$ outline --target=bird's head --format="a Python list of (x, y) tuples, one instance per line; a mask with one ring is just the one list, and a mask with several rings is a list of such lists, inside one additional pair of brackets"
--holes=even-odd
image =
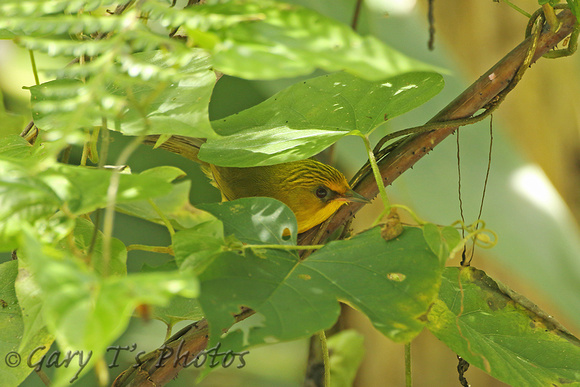
[(330, 217), (339, 207), (350, 202), (370, 203), (370, 201), (351, 189), (344, 175), (336, 169), (330, 166), (311, 159), (307, 159), (296, 163), (296, 167), (299, 172), (294, 174), (295, 178), (287, 182), (288, 194), (294, 197), (289, 205), (296, 215), (299, 226), (298, 233), (303, 232), (321, 223)]

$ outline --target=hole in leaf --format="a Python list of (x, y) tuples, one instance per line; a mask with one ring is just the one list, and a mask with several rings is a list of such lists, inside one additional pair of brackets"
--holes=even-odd
[(393, 281), (400, 282), (404, 281), (406, 279), (406, 275), (405, 275), (401, 273), (388, 273), (387, 276), (388, 279)]
[(290, 229), (286, 227), (283, 231), (282, 238), (285, 241), (287, 241), (291, 239), (291, 231)]

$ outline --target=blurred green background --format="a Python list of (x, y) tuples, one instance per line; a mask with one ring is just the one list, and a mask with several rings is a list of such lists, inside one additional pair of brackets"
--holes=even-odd
[[(490, 251), (477, 250), (472, 264), (530, 299), (565, 325), (577, 337), (580, 333), (580, 233), (578, 227), (580, 215), (580, 116), (576, 102), (580, 84), (578, 73), (580, 61), (577, 56), (558, 60), (539, 60), (494, 116), (494, 142), (491, 171), (483, 215), (488, 227), (499, 234), (499, 244)], [(442, 0), (435, 2), (436, 39), (434, 52), (427, 49), (426, 1), (366, 0), (357, 28), (363, 34), (372, 34), (410, 56), (449, 69), (444, 91), (421, 108), (391, 121), (374, 134), (375, 141), (387, 132), (423, 124), (522, 40), (527, 20), (504, 4), (489, 1), (465, 2)], [(439, 224), (449, 224), (460, 218), (458, 198), (457, 148), (455, 136), (449, 138), (387, 189), (394, 201), (409, 205), (423, 218)], [(308, 351), (307, 339), (250, 350), (244, 369), (217, 370), (201, 382), (199, 386), (302, 386)], [(403, 345), (391, 343), (375, 331), (365, 317), (345, 307), (340, 323), (365, 333), (366, 357), (357, 377), (356, 386), (404, 386)], [(467, 223), (474, 221), (480, 205), (489, 149), (489, 121), (461, 129), (460, 143), (463, 204)], [(254, 105), (298, 80), (294, 79), (251, 82), (225, 76), (216, 84), (210, 107), (211, 119), (217, 119)], [(455, 355), (428, 332), (424, 332), (412, 343), (415, 386), (458, 385)], [(34, 83), (27, 52), (8, 41), (0, 41), (0, 87), (7, 110), (18, 113), (27, 112), (29, 93), (21, 87)], [(219, 192), (209, 184), (197, 165), (167, 152), (142, 146), (130, 159), (129, 164), (134, 173), (159, 165), (174, 165), (186, 171), (192, 183), (191, 200), (193, 204), (220, 200)], [(163, 227), (117, 214), (114, 235), (126, 244), (168, 245), (171, 240)], [(139, 350), (151, 350), (162, 344), (166, 328), (161, 322), (133, 319), (129, 329), (117, 342), (122, 346), (137, 344)], [(338, 142), (333, 161), (350, 177), (364, 162), (364, 147), (359, 138), (347, 138)], [(350, 25), (355, 0), (294, 1)], [(159, 254), (131, 251), (128, 259), (129, 271), (139, 271), (144, 264), (159, 266), (169, 258)], [(471, 384), (478, 386), (504, 386), (477, 369), (470, 369), (466, 375)], [(375, 203), (359, 213), (355, 225), (362, 228), (381, 211), (381, 203)], [(128, 140), (114, 133), (108, 163), (112, 164)], [(171, 386), (193, 386), (196, 372), (190, 369), (181, 373)], [(135, 354), (121, 353), (120, 367), (110, 370), (113, 378), (132, 363)], [(39, 68), (62, 65), (50, 58), (36, 55)], [(530, 13), (537, 8), (536, 0), (519, 0), (517, 4)], [(24, 386), (43, 386), (38, 376), (30, 375)], [(92, 373), (77, 383), (84, 386), (97, 385)], [(70, 162), (79, 161), (80, 149), (74, 149)], [(5, 261), (10, 257), (4, 253), (0, 258)]]

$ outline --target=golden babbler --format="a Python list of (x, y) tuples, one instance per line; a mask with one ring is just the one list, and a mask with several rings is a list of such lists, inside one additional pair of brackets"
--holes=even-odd
[[(163, 143), (160, 147), (202, 164), (205, 173), (209, 176), (213, 184), (222, 192), (222, 200), (228, 201), (246, 197), (269, 197), (274, 198), (286, 204), (294, 213), (297, 219), (299, 234), (327, 220), (339, 207), (349, 202), (358, 202), (369, 203), (367, 199), (352, 190), (343, 174), (335, 168), (312, 159), (308, 159), (274, 165), (242, 168), (234, 167), (221, 167), (206, 163), (198, 159), (197, 155), (203, 139), (180, 136), (173, 136)], [(156, 143), (158, 136), (148, 136), (144, 142), (152, 145)]]

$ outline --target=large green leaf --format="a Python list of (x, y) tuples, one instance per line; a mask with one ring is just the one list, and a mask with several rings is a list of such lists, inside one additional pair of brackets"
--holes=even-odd
[[(290, 209), (277, 200), (269, 198), (244, 198), (231, 202), (201, 205), (198, 207), (217, 217), (189, 229), (176, 233), (173, 237), (173, 246), (175, 253), (176, 263), (182, 268), (192, 267), (197, 274), (203, 272), (207, 267), (222, 252), (236, 243), (265, 244), (296, 244), (297, 236), (297, 225), (295, 217)], [(240, 219), (244, 218), (245, 222), (240, 223)], [(296, 254), (291, 254), (294, 260)], [(229, 238), (224, 238), (225, 234)]]
[(188, 298), (180, 296), (176, 296), (170, 299), (168, 306), (153, 306), (151, 313), (151, 317), (162, 321), (170, 327), (173, 327), (176, 323), (187, 320), (194, 321), (200, 321), (204, 316), (202, 310), (197, 299), (193, 298)]
[[(396, 240), (386, 241), (381, 237), (379, 229), (373, 229), (348, 240), (332, 242), (303, 261), (299, 260), (296, 250), (262, 249), (259, 245), (275, 243), (290, 246), (283, 238), (284, 225), (280, 225), (273, 214), (289, 211), (283, 204), (267, 198), (249, 198), (215, 205), (206, 205), (202, 207), (223, 221), (226, 236), (221, 251), (215, 247), (220, 236), (214, 236), (213, 254), (199, 276), (202, 290), (200, 302), (211, 328), (212, 340), (217, 341), (222, 331), (233, 324), (232, 314), (238, 313), (241, 305), (251, 307), (264, 318), (259, 327), (251, 329), (249, 333), (235, 330), (219, 340), (222, 344), (238, 347), (292, 339), (307, 336), (321, 329), (329, 328), (336, 321), (340, 310), (338, 301), (344, 302), (364, 312), (382, 333), (397, 341), (408, 341), (422, 330), (428, 308), (437, 294), (441, 268), (439, 261), (426, 243), (420, 229), (409, 228)], [(240, 241), (256, 246), (240, 252), (227, 240), (230, 232)], [(176, 256), (195, 253), (184, 245), (174, 244)]]
[[(151, 311), (151, 318), (157, 319), (165, 323), (171, 329), (177, 322), (188, 320), (197, 321), (201, 320), (204, 316), (198, 301), (197, 299), (184, 297), (178, 295), (171, 298), (168, 305), (163, 306), (157, 305), (152, 306)], [(162, 265), (153, 267), (147, 264), (144, 265), (141, 272), (145, 273), (154, 272), (170, 272), (174, 271), (178, 268), (174, 261), (169, 261)]]
[(0, 372), (3, 376), (2, 385), (8, 387), (19, 386), (32, 370), (26, 363), (31, 352), (37, 347), (46, 346), (45, 350), (39, 350), (39, 355), (44, 354), (50, 346), (52, 339), (46, 335), (46, 331), (42, 332), (36, 331), (31, 335), (35, 340), (26, 340), (26, 330), (30, 330), (28, 325), (32, 320), (29, 316), (35, 316), (35, 310), (26, 308), (31, 304), (25, 302), (22, 306), (24, 313), (21, 312), (21, 306), (18, 301), (14, 287), (18, 272), (18, 261), (10, 261), (0, 264), (0, 349), (3, 359), (0, 363)]
[(428, 317), (428, 328), (441, 340), (455, 352), (472, 364), (484, 370), (494, 377), (514, 386), (541, 386), (580, 385), (580, 340), (570, 334), (551, 317), (546, 315), (528, 300), (490, 278), (482, 271), (470, 268), (447, 268), (444, 273), (439, 298), (430, 310)]
[[(107, 194), (112, 176), (112, 171), (59, 164), (55, 164), (40, 173), (36, 172), (37, 166), (32, 165), (28, 167), (9, 159), (0, 161), (0, 249), (8, 250), (16, 247), (15, 237), (19, 234), (24, 224), (34, 225), (38, 232), (45, 235), (45, 240), (59, 240), (72, 229), (73, 221), (62, 212), (55, 212), (66, 203), (67, 213), (82, 214), (107, 206)], [(156, 176), (121, 174), (116, 199), (118, 203), (137, 201), (167, 194), (171, 189), (171, 184), (163, 178)]]
[[(179, 56), (172, 57), (165, 52), (153, 51), (121, 56), (116, 58), (120, 63), (109, 63), (107, 58), (94, 60), (95, 72), (101, 67), (101, 73), (97, 73), (85, 83), (72, 79), (57, 79), (30, 88), (32, 108), (36, 125), (41, 129), (54, 132), (53, 136), (57, 137), (68, 131), (83, 127), (101, 126), (102, 118), (109, 118), (111, 126), (129, 135), (160, 134), (178, 134), (186, 136), (211, 138), (216, 136), (209, 123), (208, 112), (208, 104), (215, 81), (215, 75), (208, 64), (208, 54), (200, 49), (190, 49), (187, 57), (179, 62)], [(71, 76), (69, 68), (67, 75)]]
[(349, 27), (309, 9), (285, 3), (266, 0), (235, 0), (226, 2), (215, 1), (183, 10), (169, 8), (156, 2), (146, 2), (143, 7), (148, 10), (153, 18), (161, 18), (164, 24), (176, 27), (182, 26), (196, 43), (212, 52), (212, 62), (219, 71), (245, 79), (271, 79), (296, 76), (311, 73), (316, 67), (330, 72), (344, 70), (367, 79), (378, 80), (410, 71), (433, 71), (433, 67), (412, 59), (393, 49), (371, 36), (361, 37)]
[[(110, 245), (110, 251), (108, 261), (104, 262), (104, 241), (103, 233), (99, 230), (95, 230), (95, 226), (90, 220), (78, 217), (76, 221), (74, 232), (74, 240), (76, 247), (80, 253), (90, 258), (89, 265), (93, 267), (98, 275), (105, 276), (105, 274), (123, 276), (127, 274), (127, 268), (126, 264), (127, 256), (127, 250), (123, 242), (116, 238), (111, 238)], [(68, 247), (63, 244), (63, 248)]]
[(24, 116), (11, 113), (6, 111), (4, 104), (4, 99), (2, 91), (0, 89), (0, 121), (2, 124), (0, 127), (0, 139), (8, 135), (16, 135), (21, 132), (24, 125)]
[(12, 135), (8, 135), (4, 137), (0, 136), (0, 155), (4, 158), (13, 159), (17, 159), (21, 160), (30, 158), (35, 154), (39, 147), (38, 143), (32, 145), (22, 137), (18, 135), (14, 134)]
[(346, 73), (337, 73), (314, 78), (291, 86), (258, 105), (231, 116), (212, 122), (214, 128), (222, 137), (210, 140), (201, 147), (199, 158), (215, 165), (244, 167), (260, 165), (269, 165), (308, 158), (320, 152), (344, 136), (351, 134), (368, 134), (386, 121), (423, 104), (439, 92), (443, 86), (443, 78), (437, 73), (415, 72), (393, 77), (381, 82), (366, 81)]
[(131, 135), (154, 134), (168, 134), (207, 138), (211, 138), (216, 136), (209, 122), (208, 109), (211, 94), (216, 80), (216, 76), (209, 63), (209, 56), (204, 50), (191, 48), (191, 59), (186, 63), (171, 63), (170, 58), (158, 51), (134, 54), (132, 63), (126, 65), (132, 68), (128, 71), (154, 74), (161, 69), (166, 70), (170, 69), (176, 72), (164, 82), (154, 82), (148, 81), (140, 82), (128, 89), (124, 84), (112, 85), (115, 89), (114, 93), (129, 101), (138, 101), (138, 109), (133, 106), (129, 106), (120, 119), (120, 130), (125, 134)]
[(356, 375), (360, 365), (363, 360), (365, 352), (364, 342), (365, 338), (364, 335), (353, 329), (347, 329), (339, 332), (328, 338), (327, 342), (329, 353), (329, 365), (331, 376), (331, 383), (333, 387), (349, 387), (353, 386)]
[[(44, 229), (49, 224), (58, 226), (52, 221), (56, 218), (54, 214), (62, 203), (55, 192), (46, 184), (37, 178), (29, 176), (28, 172), (24, 167), (8, 161), (0, 160), (0, 250), (8, 251), (17, 247), (16, 238), (24, 223), (35, 224), (38, 229)], [(70, 223), (66, 229), (70, 230)]]
[[(103, 278), (85, 264), (85, 260), (73, 255), (67, 251), (40, 245), (26, 229), (21, 242), (20, 259), (42, 291), (44, 301), (43, 312), (45, 320), (50, 332), (54, 334), (62, 351), (82, 351), (86, 354), (92, 351), (91, 361), (85, 370), (91, 367), (95, 360), (105, 354), (107, 346), (124, 331), (135, 307), (141, 304), (167, 305), (171, 298), (177, 295), (192, 297), (198, 295), (198, 283), (189, 271), (131, 274), (127, 276), (112, 276)], [(58, 370), (55, 385), (65, 385), (81, 371), (77, 366)]]
[(18, 274), (14, 286), (22, 312), (22, 317), (24, 325), (24, 329), (19, 348), (21, 354), (29, 354), (34, 349), (44, 346), (47, 348), (37, 350), (31, 360), (32, 364), (38, 362), (42, 357), (50, 348), (55, 336), (48, 332), (44, 316), (44, 297), (42, 290), (34, 279), (25, 263), (19, 259), (18, 262)]
[[(155, 205), (164, 216), (168, 220), (172, 223), (173, 227), (180, 229), (189, 228), (212, 219), (211, 215), (192, 206), (189, 200), (190, 189), (192, 183), (189, 179), (185, 181), (176, 182), (171, 185), (171, 192), (165, 195), (152, 199)], [(119, 203), (116, 207), (117, 211), (163, 225), (164, 221), (149, 201), (134, 201), (136, 202)], [(140, 176), (158, 177), (169, 183), (183, 176), (184, 172), (174, 167), (165, 166), (147, 170), (141, 173)]]
[(214, 204), (203, 204), (198, 207), (212, 214), (224, 223), (224, 235), (233, 235), (244, 243), (265, 244), (284, 244), (295, 245), (297, 240), (297, 225), (294, 213), (282, 203), (272, 198), (244, 198), (229, 202), (225, 202)]
[[(107, 195), (113, 172), (108, 170), (58, 164), (38, 175), (40, 180), (49, 185), (58, 196), (62, 202), (66, 202), (69, 210), (75, 214), (83, 214), (106, 206), (108, 201)], [(136, 201), (164, 195), (170, 192), (171, 184), (161, 177), (125, 174), (121, 173), (116, 198), (116, 202), (120, 203)]]

